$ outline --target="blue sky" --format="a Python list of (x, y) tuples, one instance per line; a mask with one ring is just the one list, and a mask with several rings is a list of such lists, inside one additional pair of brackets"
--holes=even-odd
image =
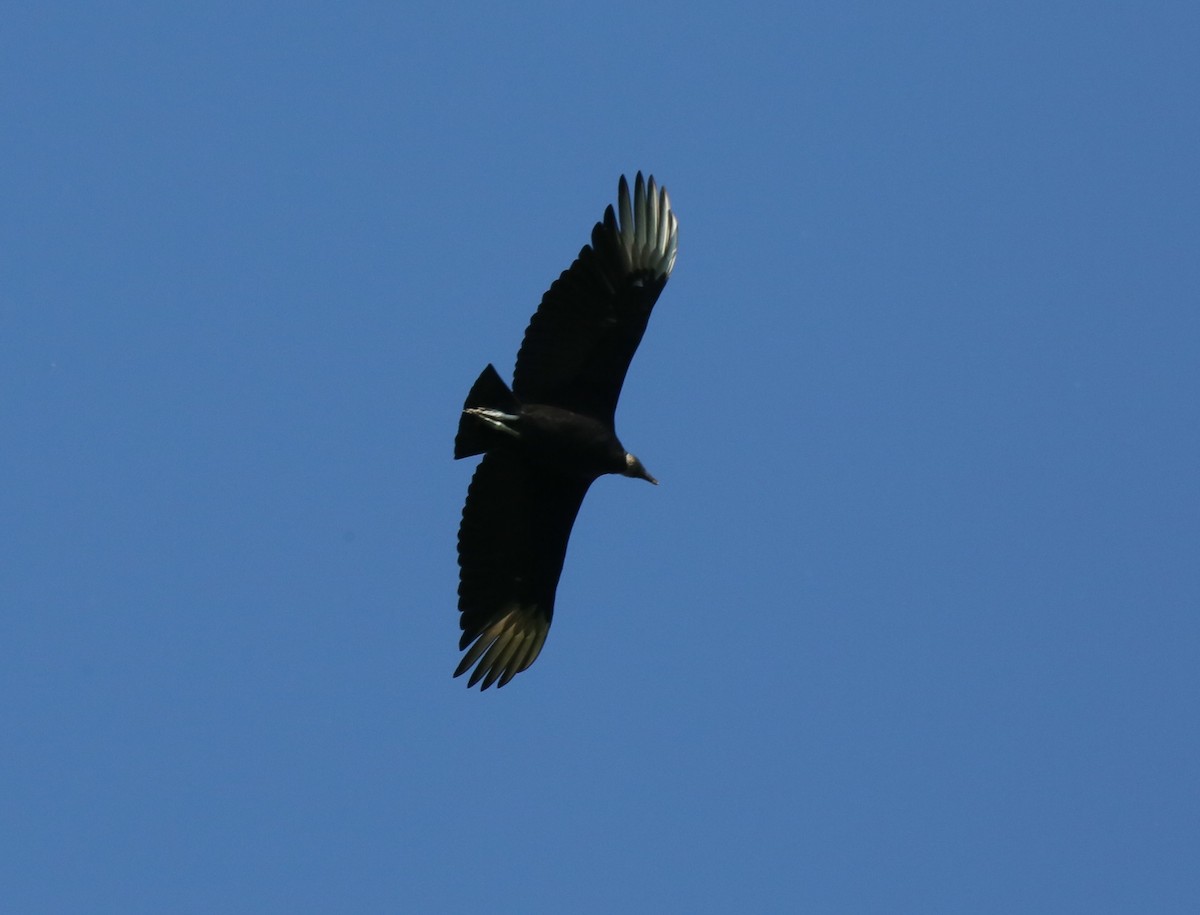
[[(1200, 267), (1200, 9), (1194, 3), (820, 4), (216, 4), (187, 9), (165, 4), (17, 5), (0, 35), (0, 410), (6, 437), (0, 456), (0, 909), (17, 912), (731, 912), (1193, 912), (1200, 903)], [(538, 663), (503, 690), (480, 695), (456, 679), (455, 530), (473, 463), (451, 461), (452, 436), (465, 391), (487, 361), (509, 374), (528, 316), (614, 196), (618, 176), (643, 169), (667, 185), (680, 220), (680, 256), (626, 383), (617, 429), (663, 485), (608, 478), (593, 487), (574, 532), (550, 638)]]

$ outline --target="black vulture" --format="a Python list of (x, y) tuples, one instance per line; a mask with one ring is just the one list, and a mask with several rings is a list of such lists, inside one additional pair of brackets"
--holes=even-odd
[(490, 363), (472, 386), (464, 404), (455, 441), (454, 458), (483, 454), (469, 487), (458, 536), (460, 650), (466, 651), (453, 676), (475, 667), (467, 685), (503, 686), (535, 661), (547, 636), (569, 536), (584, 496), (594, 479), (610, 472), (657, 482), (615, 436), (614, 414), (627, 369), (643, 335), (652, 309), (671, 273), (677, 253), (677, 224), (666, 191), (637, 173), (632, 195), (624, 176), (619, 180), (617, 212), (610, 205), (572, 265), (551, 285), (531, 319), (519, 351), (511, 391)]

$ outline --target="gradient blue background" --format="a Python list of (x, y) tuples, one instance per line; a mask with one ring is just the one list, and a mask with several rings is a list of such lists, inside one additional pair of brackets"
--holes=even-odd
[[(1200, 13), (1197, 3), (618, 3), (599, 4), (12, 4), (0, 34), (0, 420), (0, 909), (9, 912), (1197, 912), (1200, 899)], [(575, 530), (550, 641), (537, 665), (501, 691), (469, 692), (449, 675), (457, 660), (455, 529), (473, 464), (449, 458), (460, 402), (485, 362), (509, 373), (529, 314), (615, 195), (617, 176), (643, 168), (667, 184), (680, 219), (680, 257), (625, 386), (618, 431), (663, 485), (611, 479), (594, 486)]]

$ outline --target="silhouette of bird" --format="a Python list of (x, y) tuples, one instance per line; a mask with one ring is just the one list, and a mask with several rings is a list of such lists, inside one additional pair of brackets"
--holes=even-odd
[(590, 484), (602, 474), (620, 474), (657, 483), (636, 457), (625, 450), (614, 430), (614, 414), (628, 366), (643, 336), (650, 314), (671, 273), (677, 255), (677, 222), (666, 191), (637, 173), (632, 194), (624, 176), (619, 181), (617, 213), (610, 204), (575, 261), (549, 288), (531, 319), (519, 351), (511, 391), (490, 363), (471, 387), (458, 423), (454, 458), (483, 454), (469, 487), (458, 535), (460, 650), (465, 652), (453, 676), (457, 677), (474, 667), (467, 686), (503, 686), (533, 663), (543, 647), (553, 615), (555, 595), (573, 523)]

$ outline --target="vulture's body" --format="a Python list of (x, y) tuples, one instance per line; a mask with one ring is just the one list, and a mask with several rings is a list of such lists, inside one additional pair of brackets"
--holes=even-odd
[(474, 667), (468, 685), (503, 685), (534, 662), (544, 643), (553, 614), (555, 594), (572, 526), (589, 485), (602, 474), (615, 473), (655, 482), (637, 458), (627, 452), (615, 434), (614, 414), (628, 366), (642, 337), (653, 306), (671, 273), (677, 250), (677, 223), (665, 191), (637, 175), (632, 198), (624, 177), (619, 183), (618, 216), (610, 205), (575, 261), (551, 286), (531, 320), (519, 353), (511, 391), (490, 364), (477, 379), (466, 399), (455, 441), (455, 458), (484, 453), (470, 486), (459, 532), (461, 650), (465, 651), (455, 677)]

